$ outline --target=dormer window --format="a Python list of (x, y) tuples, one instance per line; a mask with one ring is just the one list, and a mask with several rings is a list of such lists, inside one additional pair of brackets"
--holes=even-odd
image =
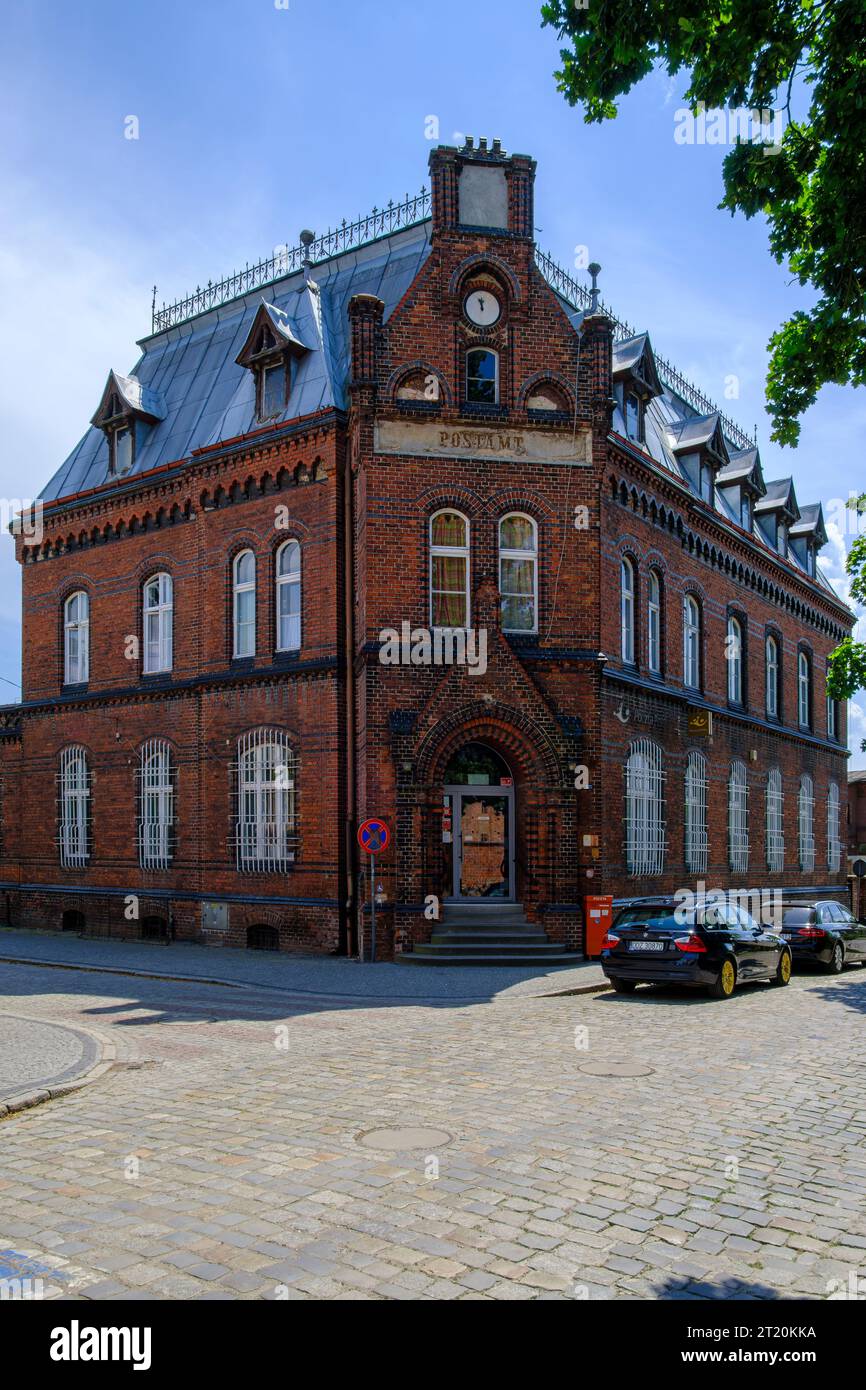
[(786, 523), (780, 518), (778, 523), (777, 534), (777, 551), (782, 556), (786, 556), (787, 552), (787, 543), (788, 535)]
[(259, 377), (259, 404), (258, 415), (260, 420), (267, 420), (275, 417), (284, 411), (288, 400), (290, 372), (289, 365), (283, 360), (262, 366)]
[(294, 379), (294, 364), (309, 350), (294, 332), (292, 321), (286, 313), (275, 305), (263, 301), (257, 312), (245, 343), (236, 360), (238, 364), (252, 371), (255, 381), (255, 407), (257, 420), (265, 423), (282, 415), (287, 409)]
[(104, 432), (108, 446), (108, 477), (121, 477), (130, 472), (135, 462), (137, 447), (147, 440), (149, 428), (165, 418), (166, 410), (162, 397), (157, 391), (145, 386), (135, 376), (125, 377), (112, 371), (105, 386), (100, 404), (92, 419), (92, 424)]
[(741, 496), (740, 511), (740, 523), (743, 529), (750, 532), (752, 528), (752, 500), (750, 496), (747, 492), (743, 491)]
[(648, 335), (642, 334), (614, 344), (612, 366), (612, 374), (617, 398), (622, 414), (623, 428), (628, 439), (642, 447), (645, 440), (645, 418), (647, 408), (652, 399), (663, 393)]
[(711, 506), (713, 502), (714, 475), (712, 467), (706, 463), (701, 464), (700, 476), (701, 480), (700, 487), (700, 494), (703, 500)]
[(109, 449), (110, 453), (109, 470), (110, 474), (119, 476), (129, 472), (134, 461), (135, 436), (134, 429), (131, 424), (127, 422), (119, 426), (109, 433)]
[(625, 391), (625, 414), (626, 430), (628, 438), (636, 442), (642, 442), (644, 437), (643, 418), (643, 404), (639, 396), (634, 391)]

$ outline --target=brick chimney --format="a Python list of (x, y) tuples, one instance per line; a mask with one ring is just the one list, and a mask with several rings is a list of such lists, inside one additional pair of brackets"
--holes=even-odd
[(494, 139), (489, 147), (486, 139), (479, 139), (477, 146), (472, 136), (468, 136), (462, 149), (440, 146), (431, 151), (429, 160), (432, 194), (433, 235), (450, 231), (481, 232), (532, 241), (534, 237), (534, 182), (536, 163), (530, 156), (505, 154), (498, 139)]

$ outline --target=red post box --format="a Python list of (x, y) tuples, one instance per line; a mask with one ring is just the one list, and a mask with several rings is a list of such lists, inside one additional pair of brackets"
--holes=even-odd
[(585, 955), (589, 958), (598, 958), (601, 953), (601, 944), (605, 935), (612, 925), (613, 917), (613, 895), (586, 895), (584, 901), (585, 906), (584, 917)]

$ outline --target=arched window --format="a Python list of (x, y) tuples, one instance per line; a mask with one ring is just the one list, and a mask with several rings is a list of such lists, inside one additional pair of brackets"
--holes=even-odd
[(236, 836), (238, 869), (244, 872), (271, 872), (285, 868), (294, 860), (295, 807), (295, 758), (284, 732), (276, 730), (257, 730), (243, 736), (238, 742), (238, 810)]
[(279, 548), (276, 558), (276, 618), (277, 628), (276, 639), (278, 652), (299, 650), (301, 645), (301, 554), (299, 542), (290, 539)]
[(739, 705), (743, 705), (743, 635), (742, 626), (738, 618), (732, 615), (728, 617), (726, 649), (727, 675), (727, 695), (730, 702)]
[(169, 573), (160, 573), (147, 580), (143, 590), (143, 632), (144, 644), (143, 669), (145, 673), (170, 671), (173, 663), (173, 584)]
[(435, 514), (430, 520), (430, 601), (431, 625), (435, 628), (452, 629), (467, 628), (469, 624), (469, 523), (463, 515), (453, 510), (445, 510)]
[(781, 771), (777, 768), (770, 770), (767, 781), (766, 800), (767, 867), (770, 872), (783, 872), (785, 857), (783, 809), (783, 787)]
[(657, 570), (651, 570), (649, 575), (647, 605), (647, 657), (649, 671), (656, 676), (662, 673), (662, 598), (661, 579)]
[(542, 381), (534, 386), (527, 395), (526, 406), (528, 411), (536, 410), (540, 411), (565, 413), (570, 411), (569, 403), (564, 394), (559, 387), (547, 381)]
[(779, 685), (780, 671), (779, 648), (778, 640), (772, 635), (767, 635), (765, 647), (765, 705), (767, 716), (774, 719), (779, 718)]
[(644, 876), (662, 874), (665, 862), (664, 776), (662, 769), (662, 756), (660, 748), (649, 739), (638, 739), (631, 744), (625, 772), (626, 830), (626, 858), (629, 875)]
[(621, 562), (621, 653), (623, 661), (630, 664), (635, 663), (635, 576), (632, 561), (624, 556)]
[(798, 796), (798, 832), (800, 868), (802, 872), (813, 872), (815, 865), (814, 808), (813, 780), (809, 774), (802, 774)]
[(512, 514), (501, 519), (499, 529), (499, 575), (503, 631), (537, 633), (537, 534), (535, 521), (526, 515)]
[(827, 811), (827, 859), (828, 869), (835, 873), (840, 870), (842, 857), (842, 845), (840, 835), (840, 794), (838, 784), (831, 782), (828, 788)]
[(811, 664), (808, 654), (801, 650), (798, 657), (798, 721), (801, 728), (808, 730), (811, 726)]
[(165, 869), (170, 866), (173, 856), (173, 842), (175, 818), (175, 799), (171, 748), (164, 740), (152, 739), (142, 746), (139, 757), (139, 810), (138, 833), (140, 866), (145, 869)]
[(233, 564), (233, 657), (250, 657), (255, 655), (256, 645), (256, 584), (255, 559), (252, 550), (244, 550), (235, 557)]
[(684, 599), (683, 608), (683, 677), (685, 686), (691, 689), (699, 689), (701, 676), (701, 615), (698, 603), (693, 595), (687, 594)]
[(84, 868), (89, 858), (89, 812), (90, 782), (86, 750), (80, 747), (69, 747), (62, 751), (60, 759), (60, 861), (63, 868)]
[(497, 405), (499, 401), (499, 363), (497, 353), (487, 349), (470, 349), (466, 356), (466, 399), (468, 403), (491, 405)]
[(747, 770), (744, 763), (738, 759), (731, 763), (729, 778), (728, 805), (729, 844), (729, 859), (731, 872), (747, 872), (749, 865), (748, 792)]
[(692, 750), (688, 757), (685, 776), (685, 861), (687, 870), (692, 873), (705, 873), (708, 865), (707, 786), (707, 764), (705, 756), (697, 750)]
[(85, 591), (78, 591), (67, 598), (64, 605), (64, 683), (69, 684), (78, 684), (87, 682), (89, 677), (89, 597)]

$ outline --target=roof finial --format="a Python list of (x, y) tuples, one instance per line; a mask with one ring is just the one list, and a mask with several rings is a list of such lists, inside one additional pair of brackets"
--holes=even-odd
[(303, 263), (305, 267), (310, 267), (312, 263), (310, 248), (315, 240), (315, 233), (309, 229), (305, 229), (300, 232), (299, 240), (304, 250)]
[(591, 290), (590, 313), (594, 314), (598, 312), (598, 306), (599, 292), (597, 282), (597, 278), (600, 273), (602, 268), (600, 264), (596, 262), (589, 263), (588, 270), (592, 281)]

